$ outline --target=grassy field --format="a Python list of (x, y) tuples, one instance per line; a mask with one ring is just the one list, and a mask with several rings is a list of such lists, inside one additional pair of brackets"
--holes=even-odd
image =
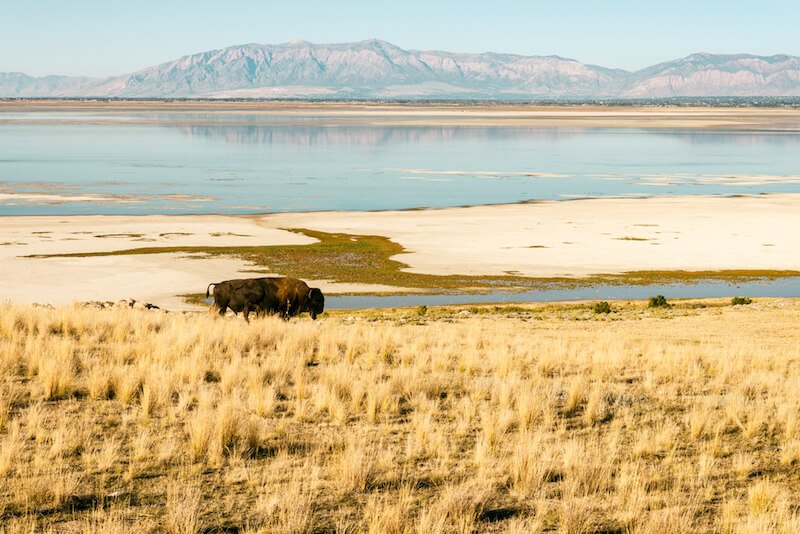
[(3, 307), (0, 325), (0, 532), (112, 532), (419, 532), (800, 532), (800, 300), (759, 300), (743, 307), (720, 301), (680, 301), (669, 309), (647, 309), (643, 302), (613, 303), (611, 314), (595, 314), (588, 304), (457, 307), (326, 314), (321, 320), (264, 318), (247, 324), (240, 318), (119, 309)]

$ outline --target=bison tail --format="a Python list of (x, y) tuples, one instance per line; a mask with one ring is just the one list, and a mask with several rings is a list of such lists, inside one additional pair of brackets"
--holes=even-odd
[(215, 286), (217, 284), (215, 283), (211, 283), (207, 288), (206, 295), (205, 295), (207, 299), (209, 297), (210, 291), (211, 286)]

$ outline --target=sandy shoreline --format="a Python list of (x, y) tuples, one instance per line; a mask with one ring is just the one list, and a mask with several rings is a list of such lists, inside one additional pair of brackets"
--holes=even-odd
[(271, 228), (299, 226), (316, 230), (357, 234), (375, 234), (389, 237), (409, 251), (394, 258), (410, 265), (410, 271), (431, 274), (493, 275), (516, 274), (532, 277), (578, 276), (648, 270), (800, 270), (800, 236), (793, 229), (800, 228), (800, 195), (760, 195), (736, 197), (656, 197), (640, 199), (604, 198), (426, 210), (359, 213), (341, 212), (267, 215), (260, 220)]
[[(170, 310), (191, 309), (178, 295), (203, 292), (209, 283), (226, 279), (257, 276), (247, 271), (254, 266), (243, 261), (182, 253), (88, 257), (68, 257), (38, 258), (29, 256), (113, 251), (150, 247), (301, 245), (315, 242), (312, 238), (259, 224), (255, 218), (217, 215), (173, 216), (13, 216), (0, 218), (0, 272), (8, 274), (0, 279), (0, 301), (60, 304), (92, 300), (111, 301), (130, 298), (159, 305)], [(321, 281), (317, 284), (326, 292), (392, 291), (397, 289), (383, 286), (362, 286)]]
[[(304, 228), (329, 232), (385, 236), (402, 245), (408, 251), (394, 258), (409, 265), (409, 271), (430, 274), (495, 275), (512, 274), (533, 277), (574, 276), (649, 270), (800, 270), (800, 235), (793, 229), (800, 228), (800, 195), (763, 195), (738, 197), (660, 197), (641, 199), (613, 198), (409, 211), (296, 213), (255, 216), (87, 216), (5, 217), (0, 220), (0, 272), (10, 274), (0, 279), (0, 300), (61, 304), (76, 301), (133, 298), (173, 309), (186, 307), (176, 295), (202, 292), (209, 282), (244, 276), (251, 266), (238, 260), (192, 256), (183, 253), (90, 257), (40, 258), (23, 256), (123, 250), (138, 247), (236, 246), (310, 244), (314, 239), (285, 231), (280, 228)], [(383, 292), (398, 288), (320, 282), (325, 292)]]

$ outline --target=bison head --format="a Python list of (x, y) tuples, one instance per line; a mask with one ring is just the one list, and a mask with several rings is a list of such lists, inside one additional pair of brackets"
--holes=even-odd
[(311, 288), (308, 294), (308, 309), (311, 317), (314, 321), (318, 315), (324, 312), (324, 296), (322, 292), (319, 288)]

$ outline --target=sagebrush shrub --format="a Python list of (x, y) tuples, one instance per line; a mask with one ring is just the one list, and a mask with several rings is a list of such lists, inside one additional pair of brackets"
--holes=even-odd
[(606, 301), (601, 301), (594, 304), (592, 309), (594, 313), (599, 314), (606, 314), (611, 313), (612, 310), (610, 304)]
[(671, 306), (663, 295), (659, 295), (650, 298), (648, 304), (648, 308), (670, 308)]

